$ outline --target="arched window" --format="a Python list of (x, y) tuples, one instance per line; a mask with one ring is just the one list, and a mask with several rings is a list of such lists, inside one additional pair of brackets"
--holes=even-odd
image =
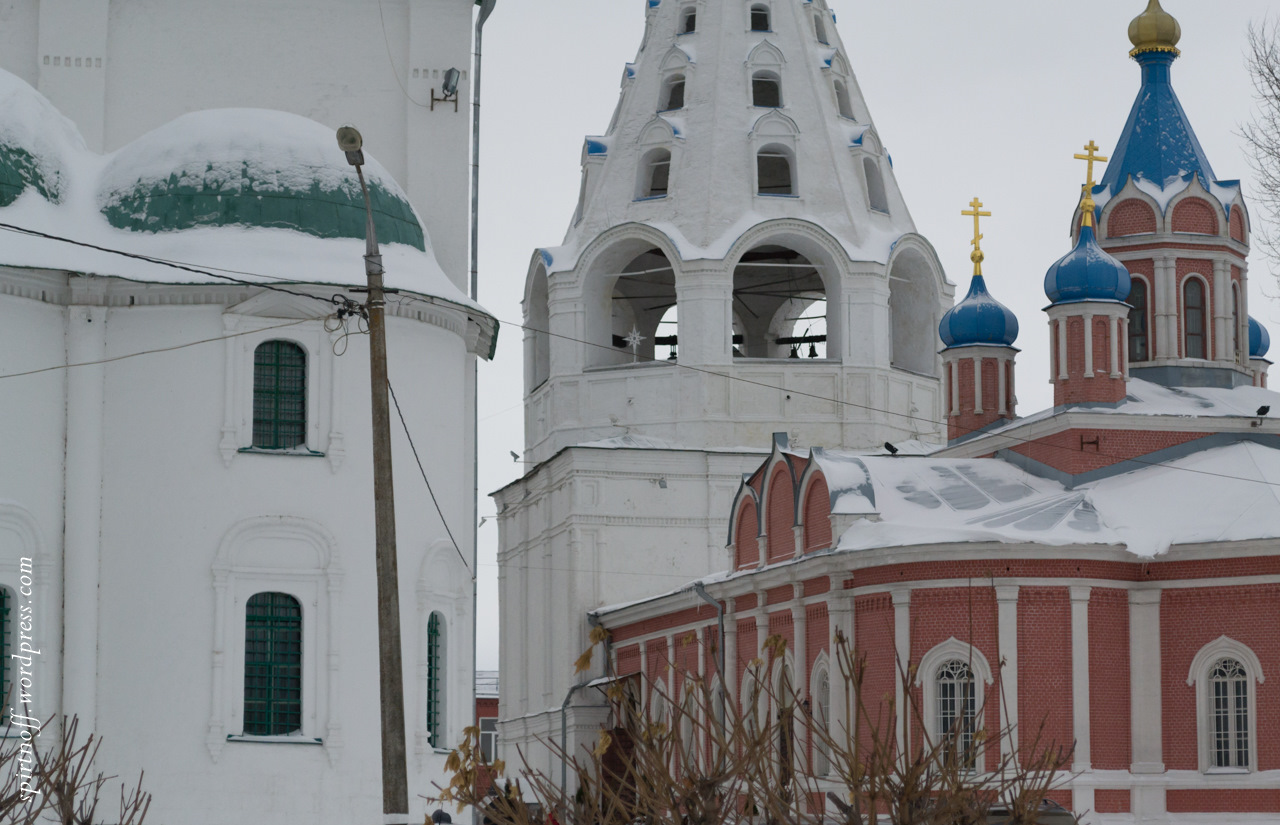
[(678, 319), (674, 310), (677, 303), (674, 268), (661, 249), (636, 247), (634, 252), (620, 253), (619, 260), (631, 259), (618, 269), (616, 263), (601, 271), (602, 279), (607, 282), (612, 278), (612, 286), (607, 286), (609, 298), (608, 303), (601, 306), (601, 310), (608, 313), (608, 326), (593, 327), (592, 339), (602, 346), (587, 346), (586, 359), (590, 366), (607, 366), (664, 361), (670, 357), (671, 349), (678, 341)]
[(1131, 307), (1128, 318), (1128, 359), (1130, 363), (1143, 362), (1150, 360), (1148, 325), (1148, 292), (1146, 282), (1138, 278), (1133, 278), (1128, 301)]
[(680, 30), (681, 35), (696, 32), (696, 8), (691, 6), (682, 11)]
[(526, 313), (526, 351), (529, 391), (535, 390), (548, 380), (550, 372), (549, 296), (548, 291), (548, 279), (544, 268), (539, 266), (532, 277)]
[(840, 116), (853, 120), (856, 120), (852, 107), (847, 85), (843, 80), (834, 80), (834, 88)]
[(646, 155), (641, 176), (640, 198), (652, 198), (665, 197), (668, 193), (670, 181), (671, 153), (667, 149), (656, 149)]
[(948, 760), (956, 760), (964, 769), (973, 770), (976, 765), (976, 734), (978, 727), (977, 704), (977, 683), (968, 664), (960, 660), (951, 660), (941, 665), (936, 674), (936, 706), (934, 710), (936, 721), (936, 730), (945, 743), (945, 755)]
[(830, 758), (826, 736), (830, 731), (830, 719), (831, 697), (829, 671), (824, 667), (819, 672), (813, 689), (813, 712), (814, 724), (817, 729), (813, 735), (813, 754), (815, 775), (827, 776), (831, 769)]
[(760, 32), (766, 32), (771, 31), (770, 14), (768, 6), (761, 4), (756, 4), (751, 7), (750, 12), (750, 19), (751, 31)]
[(683, 74), (676, 74), (667, 79), (664, 85), (662, 98), (659, 109), (663, 111), (676, 110), (684, 108), (686, 79)]
[(757, 157), (757, 177), (758, 195), (791, 196), (795, 194), (791, 154), (785, 147), (770, 145), (759, 150)]
[(752, 91), (753, 105), (757, 107), (777, 108), (782, 106), (781, 83), (779, 75), (772, 71), (757, 71), (752, 78)]
[(874, 211), (888, 214), (889, 210), (888, 201), (882, 174), (878, 165), (874, 159), (869, 157), (863, 159), (864, 174), (866, 178), (869, 208)]
[(735, 326), (730, 350), (749, 358), (825, 358), (834, 350), (828, 350), (829, 329), (827, 292), (820, 268), (794, 249), (767, 243), (752, 249), (742, 255), (734, 269), (733, 298)]
[(254, 359), (253, 424), (253, 447), (261, 449), (293, 449), (306, 444), (306, 354), (299, 345), (287, 341), (271, 340), (256, 347)]
[(1188, 277), (1184, 286), (1184, 311), (1183, 315), (1185, 335), (1185, 358), (1206, 359), (1205, 333), (1205, 298), (1203, 282), (1196, 278)]
[(244, 734), (266, 736), (300, 733), (302, 726), (302, 613), (300, 603), (293, 596), (282, 593), (266, 592), (253, 595), (246, 603), (245, 626), (244, 698)]
[(683, 773), (687, 776), (696, 769), (699, 750), (698, 697), (699, 688), (695, 685), (687, 684), (684, 699), (679, 708), (680, 719), (678, 728), (680, 740), (680, 753)]
[(445, 693), (444, 689), (445, 669), (445, 655), (444, 622), (439, 613), (432, 613), (428, 621), (427, 636), (427, 727), (430, 745), (434, 748), (445, 747)]
[(1232, 658), (1222, 658), (1214, 664), (1209, 673), (1209, 692), (1212, 704), (1212, 767), (1223, 768), (1250, 768), (1249, 706), (1248, 697), (1249, 682), (1248, 675), (1240, 662)]
[(795, 753), (795, 704), (796, 696), (791, 668), (785, 662), (780, 669), (777, 700), (777, 756), (779, 768), (779, 782), (784, 788), (791, 784), (794, 767)]
[(1242, 352), (1242, 335), (1240, 290), (1238, 281), (1232, 284), (1232, 314), (1231, 319), (1233, 334), (1233, 350), (1236, 359), (1240, 359)]
[(814, 15), (814, 24), (815, 34), (818, 41), (823, 44), (828, 44), (828, 41), (825, 24), (823, 20), (822, 12), (816, 12)]

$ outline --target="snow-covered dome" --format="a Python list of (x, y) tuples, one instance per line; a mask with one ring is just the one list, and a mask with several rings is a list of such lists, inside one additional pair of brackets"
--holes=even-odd
[[(1097, 243), (1092, 226), (1087, 224), (1081, 228), (1078, 241), (1074, 249), (1050, 267), (1045, 277), (1045, 293), (1052, 303), (1057, 304), (1081, 301), (1125, 301), (1131, 289), (1131, 276), (1121, 262), (1102, 249)], [(1093, 204), (1089, 201), (1089, 212)]]
[[(253, 109), (221, 109), (186, 114), (128, 144), (110, 158), (100, 180), (97, 202), (111, 226), (132, 231), (166, 232), (205, 227), (232, 226), (289, 229), (322, 238), (364, 238), (366, 213), (355, 170), (347, 164), (330, 128), (303, 117), (284, 112)], [(427, 249), (424, 230), (406, 195), (378, 163), (369, 158), (365, 167), (379, 241)]]
[(1249, 317), (1249, 354), (1251, 358), (1264, 358), (1268, 353), (1270, 346), (1270, 335), (1266, 328), (1253, 317)]
[(977, 273), (972, 280), (968, 294), (955, 306), (945, 313), (939, 325), (939, 335), (948, 348), (977, 345), (1011, 346), (1018, 336), (1019, 325), (1015, 314), (991, 296), (987, 290), (983, 276)]
[(46, 200), (56, 203), (61, 200), (66, 184), (67, 151), (84, 151), (84, 143), (75, 126), (67, 119), (42, 95), (21, 79), (0, 69), (0, 112), (5, 113), (0, 120), (0, 207), (9, 206), (27, 190), (32, 189)]

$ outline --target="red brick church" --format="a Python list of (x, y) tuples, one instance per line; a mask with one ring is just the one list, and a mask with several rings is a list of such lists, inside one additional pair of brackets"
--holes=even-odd
[[(870, 695), (903, 697), (898, 665), (915, 667), (912, 683), (933, 736), (959, 716), (981, 729), (1013, 733), (988, 742), (975, 769), (1031, 745), (1035, 736), (1074, 746), (1073, 764), (1053, 797), (1091, 823), (1280, 822), (1280, 442), (1280, 397), (1266, 389), (1268, 335), (1247, 313), (1246, 283), (1251, 221), (1238, 182), (1217, 179), (1170, 84), (1179, 24), (1155, 1), (1129, 28), (1143, 86), (1100, 182), (1092, 180), (1099, 147), (1087, 146), (1088, 178), (1076, 213), (1073, 246), (1045, 275), (1055, 407), (1023, 418), (1015, 415), (1014, 366), (1018, 321), (987, 292), (976, 231), (970, 292), (941, 320), (949, 443), (940, 450), (889, 444), (880, 454), (818, 449), (796, 452), (778, 435), (766, 461), (741, 481), (726, 536), (733, 568), (670, 593), (594, 613), (611, 632), (614, 674), (645, 674), (677, 698), (690, 675), (700, 676), (741, 700), (765, 637), (785, 638), (787, 675), (824, 725), (842, 726), (840, 671), (831, 660), (837, 629), (867, 657)], [(952, 687), (959, 678), (978, 686), (972, 701)], [(715, 650), (729, 654), (720, 674)], [(967, 215), (984, 217), (976, 199)]]

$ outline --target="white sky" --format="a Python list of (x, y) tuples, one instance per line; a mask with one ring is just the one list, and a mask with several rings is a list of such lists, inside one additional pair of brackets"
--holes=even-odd
[[(1091, 138), (1110, 156), (1138, 89), (1140, 68), (1128, 58), (1127, 23), (1146, 6), (1146, 0), (1081, 0), (1071, 4), (1006, 0), (961, 3), (954, 0), (830, 0), (844, 44), (918, 230), (934, 244), (960, 299), (968, 289), (972, 220), (958, 214), (976, 194), (994, 214), (984, 221), (985, 273), (990, 291), (1020, 317), (1017, 393), (1023, 415), (1053, 403), (1048, 377), (1043, 273), (1069, 249), (1069, 223), (1085, 170), (1072, 156)], [(643, 0), (500, 0), (484, 31), (480, 301), (506, 323), (519, 324), (525, 275), (534, 248), (560, 245), (577, 201), (583, 136), (603, 133), (616, 102), (624, 63), (634, 59), (643, 29)], [(1274, 0), (1163, 0), (1182, 25), (1182, 58), (1174, 64), (1173, 83), (1218, 177), (1243, 180), (1246, 200), (1255, 191), (1238, 129), (1253, 113), (1252, 88), (1244, 65), (1245, 29), (1278, 7)], [(486, 494), (517, 478), (523, 470), (508, 454), (523, 449), (523, 330), (503, 324), (496, 361), (480, 366), (480, 514), (492, 517), (495, 509)], [(478, 668), (498, 668), (496, 524), (491, 520), (480, 528), (480, 607)], [(1279, 288), (1258, 251), (1251, 258), (1250, 313), (1274, 331), (1280, 330)], [(1250, 213), (1256, 229), (1263, 217), (1256, 208)]]

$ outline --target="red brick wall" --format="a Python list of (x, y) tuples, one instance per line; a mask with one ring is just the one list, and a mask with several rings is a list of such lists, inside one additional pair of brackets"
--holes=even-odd
[(627, 675), (640, 672), (640, 647), (638, 643), (624, 648), (620, 647), (616, 649), (616, 667), (618, 675)]
[(1071, 606), (1068, 588), (1022, 587), (1018, 592), (1018, 636), (1019, 750), (1024, 759), (1037, 752), (1035, 748), (1038, 736), (1040, 751), (1057, 747), (1070, 748), (1074, 740), (1072, 715)]
[(1157, 228), (1155, 212), (1147, 203), (1138, 199), (1127, 199), (1112, 207), (1106, 222), (1108, 237), (1121, 237), (1139, 234), (1155, 233)]
[(1098, 813), (1131, 813), (1130, 791), (1126, 789), (1097, 789), (1094, 794), (1094, 811)]
[[(977, 431), (1000, 419), (1008, 419), (1010, 415), (1000, 416), (999, 376), (1000, 362), (993, 358), (982, 359), (982, 399), (983, 413), (979, 415), (975, 413), (976, 388), (974, 378), (974, 366), (972, 358), (959, 356), (957, 363), (959, 374), (959, 415), (948, 415), (948, 439), (956, 439)], [(1011, 394), (1012, 382), (1007, 385), (1006, 395)], [(947, 369), (948, 377), (951, 371)]]
[(1215, 235), (1219, 233), (1217, 212), (1210, 204), (1200, 198), (1189, 198), (1180, 202), (1174, 207), (1172, 219), (1172, 231), (1176, 232)]
[(790, 475), (784, 467), (780, 465), (773, 472), (768, 489), (767, 518), (766, 531), (767, 539), (768, 563), (794, 558), (795, 545), (793, 528), (795, 523), (794, 502), (795, 492)]
[(1245, 224), (1242, 210), (1237, 206), (1233, 206), (1231, 210), (1230, 219), (1230, 235), (1232, 239), (1242, 243), (1246, 242)]
[(736, 671), (736, 684), (741, 686), (743, 677), (750, 662), (756, 658), (759, 652), (760, 642), (754, 618), (738, 620)]
[(1171, 789), (1166, 792), (1167, 812), (1172, 813), (1188, 813), (1197, 812), (1230, 813), (1275, 812), (1280, 811), (1280, 789)]
[(832, 534), (830, 518), (831, 503), (828, 485), (823, 478), (818, 477), (810, 484), (804, 506), (804, 540), (806, 552), (829, 548), (832, 542)]
[[(979, 585), (969, 588), (938, 588), (914, 590), (911, 596), (911, 663), (916, 664), (934, 647), (952, 637), (970, 644), (983, 655), (994, 671), (999, 671), (999, 657), (997, 653), (997, 607), (992, 587)], [(990, 686), (983, 684), (983, 724), (992, 743), (997, 742), (996, 734), (1000, 728), (999, 673), (992, 672), (996, 680)], [(924, 742), (918, 719), (913, 725), (914, 742)], [(987, 768), (991, 767), (998, 758), (998, 745), (987, 759)], [(917, 687), (913, 692), (917, 702), (922, 702), (922, 691)], [(920, 706), (922, 714), (932, 714), (936, 709)], [(922, 678), (932, 678), (932, 674), (924, 674)], [(886, 643), (892, 645), (891, 637)]]
[[(1197, 717), (1194, 687), (1187, 684), (1191, 661), (1203, 646), (1225, 635), (1249, 647), (1260, 658), (1265, 676), (1270, 677), (1280, 665), (1280, 585), (1247, 586), (1166, 590), (1161, 600), (1161, 645), (1164, 757), (1168, 769), (1198, 770)], [(1280, 715), (1273, 711), (1280, 705), (1280, 680), (1269, 678), (1257, 686), (1257, 738), (1258, 770), (1280, 769)]]
[[(818, 603), (806, 606), (806, 646), (805, 679), (812, 673), (813, 667), (821, 653), (826, 652), (829, 658), (833, 655), (830, 643), (831, 634), (826, 603)], [(833, 676), (838, 674), (838, 667), (833, 661), (831, 669)], [(833, 684), (837, 681), (832, 677)]]
[(1089, 606), (1089, 643), (1091, 762), (1094, 769), (1127, 770), (1131, 763), (1129, 619), (1128, 595), (1127, 590), (1092, 588)]
[(795, 648), (794, 639), (794, 624), (792, 612), (789, 609), (768, 614), (768, 636), (780, 636), (785, 640), (787, 649), (793, 652)]
[[(1096, 430), (1070, 429), (1032, 442), (1018, 445), (1012, 449), (1032, 459), (1073, 475), (1106, 467), (1123, 460), (1143, 456), (1158, 450), (1178, 445), (1203, 437), (1204, 433), (1190, 433), (1126, 430)], [(1098, 445), (1082, 444), (1082, 436), (1087, 443), (1098, 438)]]
[(1084, 320), (1083, 316), (1069, 316), (1065, 319), (1067, 323), (1067, 380), (1056, 380), (1061, 371), (1055, 368), (1054, 396), (1056, 406), (1081, 403), (1114, 403), (1123, 399), (1127, 391), (1124, 378), (1113, 379), (1108, 377), (1110, 373), (1110, 326), (1105, 318), (1094, 318), (1093, 339), (1093, 362), (1096, 378), (1084, 378), (1085, 363)]
[(758, 536), (759, 532), (757, 508), (754, 501), (748, 501), (741, 508), (735, 532), (735, 568), (740, 569), (757, 566), (759, 560), (759, 547)]
[(889, 594), (877, 594), (855, 598), (855, 648), (858, 656), (865, 656), (866, 670), (863, 685), (863, 699), (868, 716), (859, 732), (860, 740), (864, 747), (870, 744), (869, 726), (877, 726), (884, 736), (892, 737), (893, 731), (890, 703), (894, 699), (898, 677), (895, 659), (894, 634), (894, 609)]

